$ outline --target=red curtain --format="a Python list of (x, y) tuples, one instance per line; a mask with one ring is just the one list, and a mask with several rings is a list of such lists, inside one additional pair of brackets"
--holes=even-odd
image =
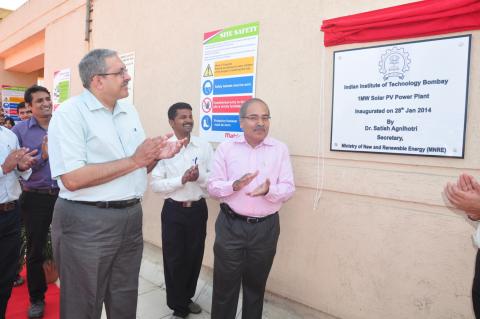
[(378, 41), (385, 40), (417, 37), (471, 30), (480, 29), (480, 0), (424, 0), (403, 5), (336, 18), (324, 20), (321, 29), (324, 33), (324, 43), (325, 47), (336, 45), (352, 43)]

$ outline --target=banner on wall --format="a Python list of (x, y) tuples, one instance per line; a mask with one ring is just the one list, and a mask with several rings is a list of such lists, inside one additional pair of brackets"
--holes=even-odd
[(323, 21), (321, 29), (324, 33), (324, 46), (331, 46), (351, 43), (368, 42), (397, 39), (402, 39), (460, 32), (468, 30), (480, 30), (480, 4), (478, 0), (422, 0), (401, 5), (330, 19)]
[(70, 69), (63, 69), (54, 72), (53, 81), (53, 91), (52, 102), (54, 112), (58, 108), (61, 103), (67, 100), (70, 96), (70, 89), (71, 73)]
[(128, 53), (120, 54), (119, 56), (122, 61), (125, 65), (128, 73), (130, 75), (131, 79), (128, 84), (128, 89), (129, 93), (128, 97), (124, 98), (119, 101), (124, 101), (129, 103), (129, 104), (133, 105), (134, 97), (134, 75), (135, 67), (134, 69), (135, 61), (135, 52), (130, 52)]
[(6, 116), (10, 117), (15, 121), (19, 121), (20, 119), (18, 116), (18, 104), (24, 101), (24, 94), (27, 88), (16, 86), (2, 85), (1, 90), (2, 107), (2, 111)]
[(203, 50), (203, 57), (201, 75), (200, 123), (199, 127), (200, 135), (210, 142), (220, 142), (238, 137), (242, 132), (240, 125), (238, 114), (241, 104), (245, 101), (255, 96), (256, 65), (259, 28), (259, 22), (234, 26), (224, 29), (204, 33)]
[(463, 158), (468, 87), (471, 35), (460, 36), (339, 51), (334, 52), (334, 67), (331, 142), (331, 151), (344, 151), (453, 157)]

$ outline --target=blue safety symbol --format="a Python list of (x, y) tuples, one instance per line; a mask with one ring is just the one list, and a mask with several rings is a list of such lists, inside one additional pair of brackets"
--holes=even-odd
[(212, 125), (212, 121), (210, 116), (206, 115), (202, 117), (201, 121), (201, 125), (204, 130), (208, 130), (210, 129)]
[(208, 80), (204, 82), (202, 88), (204, 94), (206, 95), (210, 95), (212, 93), (213, 89), (213, 84), (211, 80)]

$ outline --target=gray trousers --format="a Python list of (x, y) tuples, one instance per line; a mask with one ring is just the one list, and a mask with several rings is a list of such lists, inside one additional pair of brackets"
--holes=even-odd
[(52, 224), (52, 239), (55, 259), (59, 273), (61, 283), (60, 296), (60, 319), (97, 319), (101, 317), (102, 307), (104, 302), (108, 318), (119, 319), (132, 319), (136, 318), (139, 272), (143, 249), (142, 224), (142, 209), (140, 204), (135, 205), (124, 209), (102, 208), (77, 203), (59, 198), (56, 202)]
[(266, 283), (275, 256), (277, 243), (280, 232), (279, 217), (277, 213), (261, 223), (250, 224), (243, 220), (233, 218), (220, 211), (215, 225), (216, 235), (214, 246), (214, 273), (211, 319), (234, 319), (236, 315), (240, 286), (242, 284), (243, 294), (242, 319), (262, 319), (263, 302)]

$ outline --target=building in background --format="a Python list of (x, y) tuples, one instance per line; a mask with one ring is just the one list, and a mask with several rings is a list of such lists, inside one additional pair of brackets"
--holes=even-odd
[[(395, 319), (406, 318), (473, 318), (470, 290), (476, 249), (470, 238), (475, 228), (463, 216), (448, 208), (442, 196), (443, 186), (464, 171), (479, 175), (480, 145), (479, 141), (480, 103), (480, 54), (474, 54), (480, 45), (480, 31), (467, 31), (448, 35), (472, 34), (472, 42), (464, 158), (443, 158), (330, 151), (332, 109), (333, 51), (390, 43), (438, 38), (445, 35), (395, 41), (345, 45), (325, 48), (323, 44), (322, 20), (408, 3), (409, 0), (332, 1), (322, 0), (305, 0), (301, 3), (281, 0), (206, 1), (182, 0), (178, 1), (78, 0), (30, 0), (0, 22), (0, 85), (28, 86), (43, 78), (43, 85), (53, 92), (54, 72), (71, 69), (69, 95), (77, 95), (82, 89), (77, 69), (78, 61), (92, 48), (111, 48), (121, 53), (134, 53), (135, 61), (134, 101), (148, 135), (157, 135), (169, 130), (165, 115), (167, 106), (178, 100), (190, 102), (199, 123), (203, 38), (205, 32), (258, 21), (259, 32), (255, 95), (269, 102), (272, 114), (270, 134), (287, 143), (291, 154), (297, 192), (280, 213), (281, 233), (276, 257), (266, 290), (341, 318)], [(162, 199), (147, 192), (144, 202), (144, 239), (161, 246), (160, 219)], [(214, 223), (218, 209), (218, 202), (209, 199), (209, 217), (204, 265), (213, 267)]]

